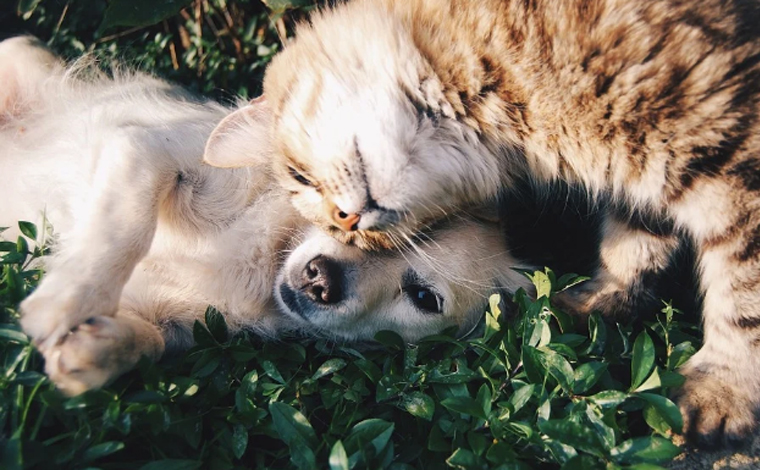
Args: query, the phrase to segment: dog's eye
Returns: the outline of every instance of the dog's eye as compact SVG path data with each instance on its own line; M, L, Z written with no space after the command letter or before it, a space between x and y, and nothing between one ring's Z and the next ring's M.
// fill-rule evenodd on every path
M296 181L301 184L305 186L314 186L312 182L301 174L298 170L291 166L288 166L289 175Z
M406 286L403 290L418 309L431 313L440 314L443 310L443 299L429 288L424 286L414 284Z

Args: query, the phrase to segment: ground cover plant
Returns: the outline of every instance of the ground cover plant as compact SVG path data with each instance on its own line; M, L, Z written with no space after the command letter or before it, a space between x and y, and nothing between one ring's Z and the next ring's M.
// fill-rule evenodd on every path
M185 354L154 364L144 363L105 389L70 398L61 397L42 373L41 359L18 326L17 304L34 289L44 272L37 261L45 252L49 228L19 222L23 236L0 244L0 468L129 469L328 468L461 469L657 469L680 452L669 439L681 426L680 413L666 395L682 380L675 371L699 346L699 330L667 302L648 319L630 325L608 323L593 315L580 324L551 304L552 295L584 279L571 275L557 277L550 269L526 273L537 288L537 301L519 292L511 299L492 296L479 332L459 341L446 332L409 347L390 331L377 334L378 346L370 349L299 338L267 343L249 335L229 336L222 315L211 308L193 330L197 345ZM93 49L104 58L119 57L198 91L224 97L257 93L262 68L278 47L300 5L285 1L269 1L270 11L254 1L152 1L151 18L136 16L125 5L142 5L144 1L74 1L20 0L15 13L0 20L4 31L25 29L43 38L60 53L72 57Z
M497 295L491 297L481 333L460 341L444 333L410 347L391 331L377 334L378 347L368 350L304 339L266 343L245 335L230 338L222 314L209 307L205 320L194 325L195 346L186 354L158 365L146 363L105 389L70 398L62 397L41 372L40 358L17 325L16 305L32 290L43 274L34 262L46 249L34 246L38 228L22 222L23 237L0 243L0 306L2 310L0 329L0 445L2 468L194 469L199 468L361 468L654 469L680 453L668 438L682 426L679 410L665 395L682 378L673 371L695 351L691 325L681 323L673 306L666 305L656 319L640 328L605 323L597 316L588 317L588 333L578 334L572 318L551 306L551 295L583 279L570 275L557 279L549 269L528 273L537 289L539 300L532 300L520 290L513 298L514 315L505 313Z

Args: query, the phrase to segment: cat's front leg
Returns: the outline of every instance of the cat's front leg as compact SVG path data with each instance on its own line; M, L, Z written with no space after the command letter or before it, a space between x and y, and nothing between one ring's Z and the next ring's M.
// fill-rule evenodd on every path
M743 443L757 427L760 408L760 314L760 294L756 286L760 285L760 267L756 259L743 257L747 248L739 248L747 242L740 237L732 241L723 240L716 245L702 241L700 248L701 280L704 291L704 346L678 371L686 377L686 381L675 397L684 417L684 433L704 448Z
M666 268L678 243L678 238L667 230L654 231L641 224L636 225L609 212L604 217L599 255L599 265L592 279L560 293L555 296L556 305L568 311L580 314L588 314L594 311L599 311L607 317L622 320L636 314L639 306L646 304L652 297L652 283L660 272Z
M90 181L83 181L78 184L90 186L80 205L74 208L75 225L70 232L61 234L59 247L47 266L48 271L38 288L21 305L23 328L43 353L59 343L72 329L93 317L116 315L122 290L137 263L147 254L156 228L159 202L173 176L166 169L163 154L151 147L149 138L128 132L112 135L99 146Z
M143 355L154 361L160 358L164 350L164 341L156 326L135 315L121 311L113 317L95 316L76 327L65 336L62 341L44 352L46 373L61 391L67 395L73 396L92 389L100 388L134 367Z

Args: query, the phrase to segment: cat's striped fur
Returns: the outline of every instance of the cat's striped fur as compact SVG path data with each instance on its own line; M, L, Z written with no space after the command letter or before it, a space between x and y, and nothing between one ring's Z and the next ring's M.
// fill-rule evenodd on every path
M592 195L603 193L652 216L695 240L700 259L701 284L704 291L705 345L681 371L688 377L679 397L688 432L706 444L743 438L755 425L760 392L760 125L757 120L760 95L760 8L756 1L594 0L541 1L475 0L364 0L316 13L269 67L264 91L274 112L280 176L302 213L334 231L339 227L358 243L388 244L448 212L494 199L516 174L526 173L539 180L565 179L583 184ZM644 272L659 269L675 244L670 232L657 233L610 220L603 243L605 263L594 287L609 291L581 294L565 300L582 310L609 304Z

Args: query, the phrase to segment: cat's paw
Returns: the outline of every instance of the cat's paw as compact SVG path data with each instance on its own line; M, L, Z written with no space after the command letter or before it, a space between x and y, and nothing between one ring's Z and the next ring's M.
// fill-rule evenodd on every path
M631 318L654 298L638 285L624 286L614 282L606 282L599 280L590 280L556 294L552 298L552 304L569 313L585 316L597 311L607 318L621 321Z
M113 318L100 316L91 318L70 331L59 343L44 351L46 374L65 395L74 396L89 390L100 388L135 365L141 356L136 350L135 331L127 325L121 324Z
M742 383L737 383L714 369L726 366L691 365L687 364L679 372L687 378L684 385L673 395L681 411L684 422L683 432L688 440L703 448L740 447L751 437L758 424L758 398L751 393L747 381L756 380L747 376Z
M99 316L114 316L118 309L118 290L112 289L106 292L94 285L76 282L76 276L65 276L59 273L51 273L29 297L20 304L21 325L26 334L29 335L39 350L43 353L59 344L74 329L91 318Z

